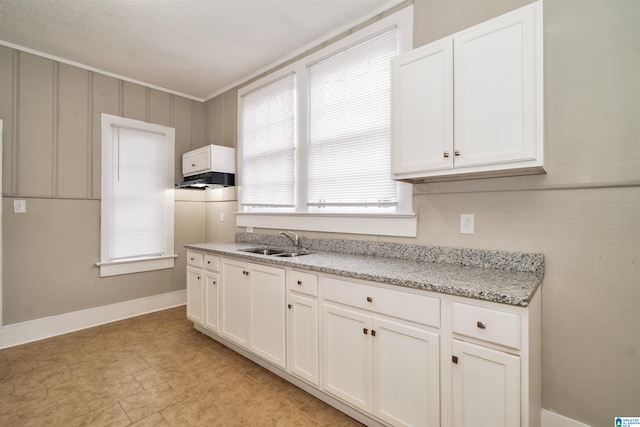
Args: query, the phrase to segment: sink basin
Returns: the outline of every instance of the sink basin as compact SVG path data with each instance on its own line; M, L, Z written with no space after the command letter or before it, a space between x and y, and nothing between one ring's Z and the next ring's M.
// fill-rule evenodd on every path
M273 254L273 256L280 257L295 257L309 254L305 252L286 252L288 253L283 253Z
M264 255L271 255L282 254L283 250L281 249L267 248L251 248L249 249L240 249L240 251Z
M287 251L286 249L274 248L250 248L248 249L239 249L239 251L257 254L264 255L280 257L295 257L309 254L307 252L291 251Z

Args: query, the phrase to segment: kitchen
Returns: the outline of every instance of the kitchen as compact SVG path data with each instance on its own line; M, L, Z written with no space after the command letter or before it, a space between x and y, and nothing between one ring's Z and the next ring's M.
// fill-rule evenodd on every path
M640 12L635 1L544 1L546 175L416 184L413 188L413 210L418 213L417 237L391 237L299 231L303 237L400 243L545 254L545 274L542 288L542 407L545 414L556 414L590 425L611 425L615 416L637 416L640 412L639 316L638 305L640 278L640 205L639 54ZM120 318L184 302L186 254L183 244L233 240L236 232L245 230L235 227L236 195L231 189L201 192L177 190L175 210L175 251L178 256L174 269L99 279L95 264L100 255L100 139L98 111L176 127L176 164L180 154L210 143L231 147L236 145L237 89L231 89L203 103L2 46L0 50L0 116L3 120L3 327L0 336L3 348L19 343L34 320L48 318L44 328L57 324L60 329L66 328L63 315L89 309L117 312ZM530 3L526 1L492 2L432 1L414 1L413 44L415 48ZM461 213L475 214L475 235L459 234ZM14 200L26 200L27 215L13 214ZM74 325L92 326L92 318L73 319ZM129 302L142 299L149 304L143 309ZM182 180L180 166L175 167L175 183Z

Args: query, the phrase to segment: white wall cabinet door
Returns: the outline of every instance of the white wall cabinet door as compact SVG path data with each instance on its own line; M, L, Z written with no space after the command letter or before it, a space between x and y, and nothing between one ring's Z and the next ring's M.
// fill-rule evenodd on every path
M288 364L289 372L303 379L308 382L317 386L319 385L319 372L318 365L319 361L318 332L318 304L317 299L289 293L288 306L288 314L289 318L288 327Z
M251 351L282 368L286 367L285 303L285 274L284 269L251 264L249 270L250 288L250 338L249 347Z
M453 43L450 38L421 47L394 59L392 63L393 111L392 129L394 143L392 147L392 168L395 177L417 172L442 169L449 169L453 166Z
M439 334L407 325L409 324L373 317L373 414L395 426L440 426Z
M215 332L219 332L219 279L217 274L209 272L205 272L204 277L204 326L208 329Z
M370 412L372 408L372 383L371 379L372 359L372 348L370 339L371 323L371 316L357 311L327 304L323 304L323 387L325 391L338 397L358 408Z
M457 167L463 167L535 160L537 155L538 131L536 124L541 119L537 105L542 103L538 89L537 62L542 60L536 41L535 21L537 8L529 6L468 29L454 36L454 86L455 146L458 153L454 161Z
M249 337L250 305L250 295L249 268L246 263L238 262L231 260L224 260L222 263L222 299L221 303L222 309L222 329L221 334L232 341L244 347L248 348Z
M186 291L187 295L187 318L196 323L202 325L203 321L203 271L200 269L191 267L187 267Z
M520 360L518 356L457 340L452 340L452 353L454 358L452 367L453 393L453 426L458 427L511 427L520 426Z

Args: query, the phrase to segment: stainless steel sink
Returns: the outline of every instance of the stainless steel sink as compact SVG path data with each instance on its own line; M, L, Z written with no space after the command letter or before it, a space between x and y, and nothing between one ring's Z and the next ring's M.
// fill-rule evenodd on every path
M239 249L239 251L252 253L264 255L271 255L282 254L283 250L281 249L267 248L252 248L248 249Z
M239 251L257 254L264 255L279 257L295 257L309 254L308 252L292 251L287 251L286 249L274 248L249 248L247 249L239 249Z

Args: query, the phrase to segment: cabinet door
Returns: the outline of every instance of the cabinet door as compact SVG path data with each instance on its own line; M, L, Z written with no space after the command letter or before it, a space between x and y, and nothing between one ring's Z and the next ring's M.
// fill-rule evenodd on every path
M541 109L542 102L541 67L541 46L536 46L536 7L526 7L463 31L454 36L454 84L455 88L454 105L455 124L454 133L456 150L455 167L463 167L535 160L537 156L537 145L542 144L541 126L536 122L542 120Z
M452 39L447 39L415 50L394 59L392 67L393 73L392 81L393 107L392 129L393 134L392 153L392 164L394 177L424 171L453 168L453 68Z
M203 322L203 300L202 296L203 284L203 273L201 269L191 267L187 267L186 292L187 290L187 318L196 323L201 325Z
M210 167L210 147L206 146L199 149L197 149L183 155L183 159L182 163L183 169L183 176L191 175L200 173L209 169Z
M289 292L288 307L288 364L289 372L317 386L319 384L318 371L318 303L316 299L293 294Z
M249 293L249 269L246 264L225 260L222 264L222 335L227 338L245 347L248 347L249 327L249 320L250 316L249 311L250 298Z
M250 282L250 343L249 347L253 352L267 360L283 368L286 368L285 304L285 278L283 269L264 266L252 265L249 272Z
M207 271L204 276L205 283L204 294L204 326L208 329L218 333L219 317L219 294L218 275Z
M402 323L374 317L373 326L373 411L375 415L395 426L440 426L439 341L438 334L421 329Z
M371 317L356 311L327 304L323 304L323 386L324 390L363 410L371 412L372 393L371 372L372 367L371 324Z
M457 363L453 363L453 426L482 427L511 427L520 425L520 364L519 357L514 355L457 340L452 340L452 355L457 359Z

